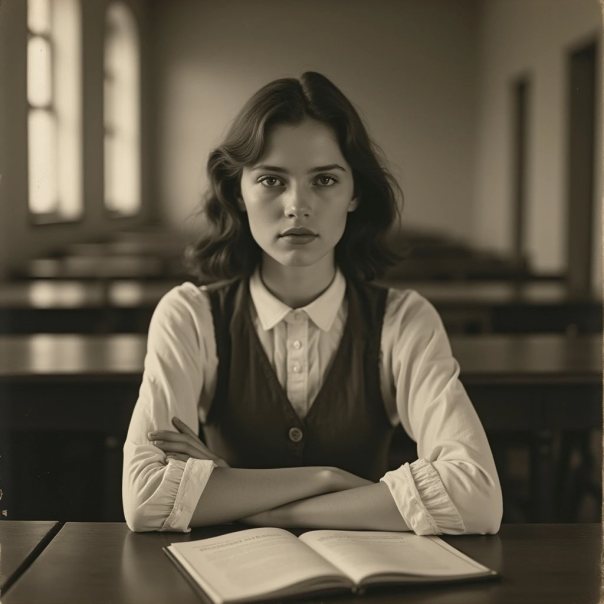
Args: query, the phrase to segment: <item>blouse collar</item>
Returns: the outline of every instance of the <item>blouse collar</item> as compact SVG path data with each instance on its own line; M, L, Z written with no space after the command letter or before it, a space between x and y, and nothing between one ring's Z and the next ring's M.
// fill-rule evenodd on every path
M340 270L336 268L336 274L330 285L320 296L304 307L293 309L275 297L266 287L261 279L258 267L251 277L249 285L250 292L261 326L265 331L274 328L278 323L297 312L305 312L308 316L322 331L330 331L344 298L346 286L346 281Z

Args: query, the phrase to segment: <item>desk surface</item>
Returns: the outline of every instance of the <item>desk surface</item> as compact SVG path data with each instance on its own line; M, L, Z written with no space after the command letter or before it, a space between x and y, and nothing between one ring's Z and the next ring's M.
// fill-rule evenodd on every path
M492 335L463 336L459 335L451 336L450 340L453 353L460 365L462 381L476 383L481 382L510 382L539 383L543 381L565 383L601 383L602 361L602 335L567 336L560 334L510 335Z
M553 334L528 336L481 335L477 336L452 336L451 341L452 349L461 367L461 376L464 383L481 383L489 381L535 383L547 382L600 384L602 338L596 335L568 336ZM146 336L139 334L119 334L96 336L53 334L38 334L29 336L0 336L0 380L9 380L17 377L42 378L73 377L82 380L106 376L140 378L146 349Z
M177 276L184 276L186 273L179 262L170 262L161 258L148 256L139 256L127 254L118 254L111 256L71 256L59 258L39 258L30 260L23 274L29 278L55 279L66 280L73 279L99 281L97 280L126 279L164 279Z
M38 552L52 537L59 523L50 521L28 522L0 520L0 595L5 593L13 582L35 558Z
M182 257L188 244L180 237L172 235L160 236L156 235L149 238L126 238L111 240L103 242L86 242L70 244L64 250L64 256L110 256L133 255L146 256L150 255L162 258L178 258Z
M565 304L582 302L601 303L595 296L578 298L570 295L566 284L562 281L547 281L529 280L518 282L499 280L490 280L461 282L457 281L443 282L427 280L383 283L395 288L412 289L417 291L438 306L458 305L469 306L482 306L503 305L512 303L530 305Z
M0 332L8 334L59 333L145 333L154 310L161 297L171 288L181 283L183 279L127 279L125 273L121 279L38 279L0 284ZM594 298L572 298L567 295L563 284L556 282L530 282L520 285L502 282L428 283L407 283L403 285L417 290L428 298L438 310L445 325L450 333L602 333L602 302Z
M118 280L104 283L86 282L75 280L62 280L34 279L36 280L5 283L0 284L0 311L8 311L18 309L30 309L34 310L57 309L103 308L107 307L124 308L154 308L167 291L183 281L158 281Z
M132 534L123 523L67 523L24 575L12 586L3 600L3 604L65 604L86 602L90 604L110 602L114 604L139 602L154 603L172 602L198 604L201 600L162 551L162 547L172 542L200 538L217 534L217 529L196 529L189 535L170 533ZM446 537L447 541L470 556L499 572L502 579L493 582L438 586L410 587L369 592L361 599L343 596L323 600L329 602L390 602L456 604L554 604L558 603L589 604L597 602L600 582L599 563L601 536L600 525L505 525L496 536L476 536Z
M25 377L29 379L44 378L73 378L81 381L105 377L128 377L140 380L146 348L146 335L121 334L104 336L93 336L54 334L36 334L29 336L0 336L0 380Z
M126 278L102 283L87 282L75 279L64 279L41 278L28 281L0 283L0 308L41 308L94 306L101 302L113 306L155 306L163 294L184 281L176 279L153 281ZM509 305L524 306L556 306L576 304L601 306L601 301L593 297L580 299L569 297L565 285L559 282L528 282L519 284L502 281L457 283L459 282L427 282L383 283L383 285L416 290L430 300L438 308L451 306L472 307L488 307ZM120 261L120 265L124 273L129 273L129 266ZM95 264L92 259L81 260L85 264ZM135 258L134 263L145 262ZM52 259L53 266L59 261Z

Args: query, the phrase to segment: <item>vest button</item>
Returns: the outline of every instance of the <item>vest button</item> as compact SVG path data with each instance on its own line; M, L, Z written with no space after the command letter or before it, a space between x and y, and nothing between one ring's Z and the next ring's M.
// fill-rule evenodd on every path
M296 443L301 441L303 437L303 431L296 427L291 427L288 432L289 438L292 442Z

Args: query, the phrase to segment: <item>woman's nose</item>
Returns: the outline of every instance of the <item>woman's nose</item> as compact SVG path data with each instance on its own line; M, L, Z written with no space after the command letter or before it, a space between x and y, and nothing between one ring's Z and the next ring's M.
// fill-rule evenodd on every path
M303 217L308 218L311 214L311 208L304 193L300 191L296 191L287 201L284 207L284 215L289 218L298 218Z
M296 205L292 205L285 208L284 213L287 218L298 218L302 217L306 218L310 217L310 209L307 207L302 208L302 207Z

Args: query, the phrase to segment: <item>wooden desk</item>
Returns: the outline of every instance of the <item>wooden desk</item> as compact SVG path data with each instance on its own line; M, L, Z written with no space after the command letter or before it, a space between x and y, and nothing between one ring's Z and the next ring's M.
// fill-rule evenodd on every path
M95 443L106 451L94 462L106 468L108 492L93 495L94 508L85 516L56 516L62 508L50 509L52 516L67 519L115 519L120 513L121 446L138 393L147 339L141 335L85 336L68 335L0 336L0 425L9 426L12 433L26 434L35 441L42 435L70 431L84 441L79 446L85 451ZM461 377L490 437L518 432L533 437L532 520L554 519L554 437L561 432L599 429L601 424L601 340L595 336L568 337L557 335L535 336L468 336L451 338L452 348L462 368ZM13 509L29 510L27 518L41 517L34 506L40 504L46 485L56 490L58 503L70 490L56 485L64 478L56 464L49 470L48 485L40 481L40 496L12 502ZM92 494L97 483L82 469L82 477ZM17 495L22 474L15 471L14 484ZM73 452L74 463L81 462L84 453ZM67 511L75 515L78 505L76 501Z
M154 309L162 295L183 281L181 279L145 280L123 278L112 280L38 279L0 284L0 333L34 333L38 332L73 333L145 332ZM467 332L480 333L563 332L567 331L601 333L602 302L595 299L578 299L569 297L562 282L531 282L520 285L503 282L438 283L421 282L404 284L422 293L437 307L448 330L451 334Z
M182 283L180 279L137 280L124 278L97 282L89 280L41 279L0 284L0 333L11 334L48 333L145 333L154 309L162 296L175 285ZM561 282L531 282L521 285L503 282L438 283L422 282L404 284L426 296L437 308L449 333L562 333L566 332L602 333L602 304L600 300L570 298Z
M146 256L150 255L162 258L175 260L180 258L184 255L187 244L181 237L171 236L162 238L153 236L149 238L140 238L124 237L106 241L74 243L67 246L64 250L64 256L120 256L124 255L141 256Z
M601 380L601 338L595 335L571 336L549 334L528 336L483 335L479 336L452 336L451 341L452 349L461 367L461 378L465 386L476 391L486 387L490 390L513 386L563 389L565 386L599 388ZM0 384L9 389L22 382L32 386L57 384L63 386L74 384L88 385L99 382L139 385L146 347L146 336L137 334L119 334L92 336L69 334L38 334L29 336L0 336ZM491 415L492 404L478 400L477 404L486 413L485 422L493 421L492 428L498 427L502 418L498 415ZM573 412L578 423L585 424L585 419L593 416L578 414L576 407ZM555 415L549 419L538 418L555 425L561 420ZM86 404L80 400L77 405Z
M61 525L57 522L33 521L12 521L2 519L0 523L0 596L2 596L14 582L27 568L50 541L58 531Z
M90 281L95 281L125 279L157 279L162 280L166 279L186 277L187 273L182 266L180 259L176 261L159 257L124 254L115 254L111 256L75 256L40 258L34 259L29 262L23 272L23 276L30 279L74 279Z
M451 256L447 254L441 255L431 255L425 254L414 256L413 252L407 257L388 269L385 278L393 281L406 280L424 280L428 279L446 281L487 280L498 279L512 281L533 278L530 271L524 264L488 253L468 251L470 252Z
M436 307L449 333L597 333L602 333L602 300L595 297L578 297L569 295L566 284L562 281L531 280L520 282L500 280L496 281L441 282L429 281L381 282L386 286L416 290L425 297Z
M153 311L162 296L181 281L150 281L118 280L102 283L71 280L58 280L41 279L29 281L0 284L0 334L71 333L91 334L96 333L146 333Z
M504 525L498 535L446 537L446 541L480 562L498 571L502 575L498 581L434 586L408 587L370 591L362 597L344 595L322 599L301 599L296 602L358 602L456 604L591 604L598 602L600 580L599 565L601 526L595 525ZM225 528L195 529L189 535L170 533L132 534L123 523L67 523L26 573L13 586L3 600L3 604L81 604L111 603L117 604L177 602L181 604L199 604L202 600L160 549L169 543L212 536L224 532Z
M47 518L100 520L120 517L120 501L121 449L139 387L146 346L146 336L92 336L39 334L34 336L0 336L0 452L10 473L3 479L11 484L5 488L5 497L13 519ZM51 462L50 450L59 462Z
M568 457L587 440L590 430L598 430L602 424L602 336L588 336L566 337L549 334L529 336L456 336L451 339L452 349L461 366L461 378L490 438L501 473L505 475L504 461L506 448L510 435L520 435L530 456L530 506L528 519L535 521L550 521L565 516L562 502L568 471ZM591 460L585 455L581 463L586 467ZM557 458L555 451L557 444L561 449ZM511 492L504 485L504 495Z

